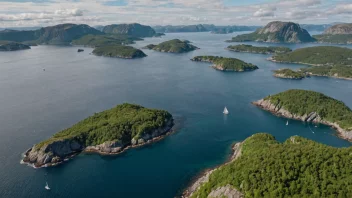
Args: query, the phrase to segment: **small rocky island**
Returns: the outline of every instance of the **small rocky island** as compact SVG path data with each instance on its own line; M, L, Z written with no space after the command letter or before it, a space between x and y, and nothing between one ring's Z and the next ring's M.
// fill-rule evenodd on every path
M352 23L342 23L344 24L339 24L332 26L324 31L324 33L319 35L314 35L313 37L320 43L342 44L351 44L352 42Z
M27 45L20 43L8 41L0 41L0 51L12 51L25 50L30 49L32 48L28 45Z
M247 34L238 35L227 42L244 42L253 41L261 42L284 43L297 43L312 42L316 41L308 32L308 31L300 27L300 25L292 22L287 22L276 21L268 23L264 28L258 28L255 32Z
M241 142L232 145L233 153L228 162L214 169L205 172L198 177L183 193L183 198L201 198L205 197L212 198L221 198L225 197L232 198L255 197L270 197L274 198L279 197L334 197L338 194L349 197L352 195L352 190L346 187L346 181L352 180L352 176L350 173L350 165L352 148L337 148L329 146L298 136L292 136L283 142L276 140L273 135L262 133L257 133ZM334 186L333 190L327 190L326 184ZM338 164L338 168L332 165L333 164Z
M100 46L95 48L92 53L97 56L111 57L129 59L142 58L147 56L144 52L140 50L130 46L116 45L108 45L106 46Z
M199 49L199 48L189 43L191 42L187 41L182 41L178 39L175 39L167 41L161 43L157 45L151 44L144 47L146 49L155 50L155 51L171 53L185 53Z
M230 71L237 72L252 71L258 69L258 67L257 66L250 63L247 63L241 60L234 58L228 58L216 56L197 56L190 60L200 62L206 62L213 63L212 68L222 71Z
M314 47L301 48L289 53L276 55L268 59L274 62L285 63L289 63L304 64L314 66L326 66L341 65L352 66L352 49L342 47L326 46L318 46Z
M84 151L105 154L118 154L131 147L139 146L159 139L170 131L173 125L173 118L171 114L163 110L150 109L137 105L125 103L108 110L95 114L79 122L71 127L57 133L50 138L42 142L35 145L26 151L22 163L29 164L35 167L44 167L57 165L78 154Z
M285 69L274 70L274 74L272 74L276 77L280 78L289 79L300 80L306 77L306 74L302 72L298 71L294 71L290 69L284 68Z
M321 93L305 90L299 90L293 89L273 95L268 96L260 100L252 103L255 105L274 114L279 116L297 120L301 120L305 122L321 123L332 127L336 129L340 137L348 140L352 142L352 113L351 109L342 102L335 99L327 96Z
M263 54L276 54L287 53L293 51L289 48L285 47L274 47L276 46L263 47L250 45L242 44L240 45L231 45L227 47L228 50L238 52L254 53Z

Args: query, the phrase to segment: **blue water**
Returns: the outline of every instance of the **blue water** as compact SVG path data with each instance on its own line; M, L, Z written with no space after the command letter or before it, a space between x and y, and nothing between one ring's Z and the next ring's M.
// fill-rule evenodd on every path
M222 41L229 39L234 35L215 35L207 33L174 33L161 38L149 38L134 45L138 48L150 43L156 43L174 38L187 39L202 49L187 54L177 55L144 50L149 56L142 59L132 60L98 57L88 54L93 50L87 47L83 53L77 53L77 47L38 46L26 51L0 53L0 197L147 197L166 198L175 196L196 175L203 170L223 163L230 154L230 145L258 132L267 132L273 134L278 140L283 141L292 135L298 135L336 147L348 147L350 143L335 136L335 132L327 126L313 127L298 121L290 121L289 127L285 125L286 119L276 117L252 105L251 102L268 95L294 88L307 89L321 92L340 100L352 108L352 81L340 80L330 78L314 77L298 81L278 79L272 76L272 70L285 67L299 68L299 65L279 64L267 61L268 55L260 55L230 52L223 49L229 44ZM124 154L112 157L82 154L69 162L57 167L42 169L36 169L20 164L21 155L26 149L92 114L112 107L123 102L137 103L147 107L165 109L171 112L177 120L179 131L155 144L125 152ZM206 63L191 62L189 59L197 55L218 55L238 58L259 66L259 70L243 73L227 73L214 70ZM315 44L293 44L288 46L294 49ZM225 104L231 113L227 116L221 114ZM45 191L44 187L46 180L51 187L52 191ZM269 44L252 43L256 45L267 45ZM314 135L309 127L315 131Z

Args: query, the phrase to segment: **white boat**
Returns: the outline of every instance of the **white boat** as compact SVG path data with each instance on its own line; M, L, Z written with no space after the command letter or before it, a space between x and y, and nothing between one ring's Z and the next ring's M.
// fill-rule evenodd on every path
M47 190L50 190L50 188L47 182L46 183L45 189Z
M288 120L286 123L286 126L290 125L289 124Z
M225 115L229 114L229 112L227 108L228 107L225 107L223 112Z

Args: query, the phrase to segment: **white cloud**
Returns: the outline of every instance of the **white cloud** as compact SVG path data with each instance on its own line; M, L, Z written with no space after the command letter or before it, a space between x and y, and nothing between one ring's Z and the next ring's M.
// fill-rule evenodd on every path
M256 17L270 17L275 16L275 11L278 9L275 7L269 7L265 8L261 8L254 13L253 16Z
M83 16L83 10L77 9L78 8L74 9L63 9L57 10L53 13L55 13L55 15L64 16Z
M342 4L336 5L337 6L327 12L330 14L352 14L352 3L350 4Z

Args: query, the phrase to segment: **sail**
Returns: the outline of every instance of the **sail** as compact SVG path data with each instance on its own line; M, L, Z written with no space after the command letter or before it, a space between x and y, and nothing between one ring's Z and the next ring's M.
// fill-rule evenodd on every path
M225 106L223 113L225 114L229 114L229 112L227 108Z
M289 122L287 121L286 125L289 125Z

